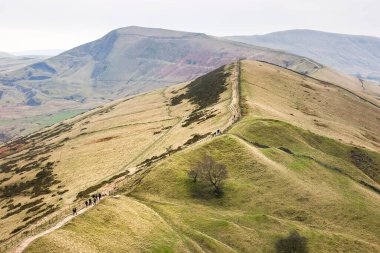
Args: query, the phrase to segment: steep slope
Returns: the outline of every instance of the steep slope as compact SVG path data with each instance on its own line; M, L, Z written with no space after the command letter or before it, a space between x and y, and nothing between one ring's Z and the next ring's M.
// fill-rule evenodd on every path
M191 145L196 141L207 137L218 129L224 129L231 121L231 113L228 108L232 100L232 83L237 80L237 65L230 65L225 67L221 67L189 83L175 86L119 100L42 130L17 139L0 147L0 240L16 236L28 231L45 218L54 215L74 203L82 206L85 198L92 192L108 186L113 180L124 177L130 171L135 171L137 166L144 166ZM204 96L203 89L214 90Z
M241 58L266 60L302 72L311 73L315 71L315 64L298 56L273 50L225 40L203 34L137 27L127 27L112 31L98 40L76 47L57 56L31 65L16 71L6 73L0 77L0 92L2 90L0 119L11 119L5 125L0 123L0 133L6 133L12 136L19 136L21 129L26 129L22 134L27 133L28 129L35 130L39 125L26 122L35 122L34 116L49 118L49 114L65 109L71 113L73 110L93 108L107 101L169 85L191 80L225 64L235 61ZM26 117L30 118L25 122Z
M357 76L361 79L375 80L380 81L380 38L374 37L339 34L308 30L290 30L288 31L276 32L264 35L244 36L233 36L228 38L234 40L255 45L273 48L287 51L299 55L311 58L323 64L348 74Z
M274 252L279 241L295 230L305 238L310 252L379 252L380 204L380 160L378 132L380 109L356 95L335 85L330 85L276 66L259 62L243 61L241 65L240 86L240 99L243 117L225 134L176 153L149 168L142 174L128 180L117 196L108 199L85 214L76 218L61 229L37 240L29 246L25 252L113 252L130 250L136 252ZM211 186L205 183L191 181L187 175L189 169L205 154L226 165L229 175L223 186L223 196L216 197ZM358 132L374 135L375 139L358 136ZM323 99L328 99L327 105Z

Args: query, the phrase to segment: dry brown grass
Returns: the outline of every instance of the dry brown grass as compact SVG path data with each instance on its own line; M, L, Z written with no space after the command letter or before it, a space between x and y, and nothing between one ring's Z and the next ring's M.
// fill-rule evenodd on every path
M379 144L372 138L364 138L359 136L380 136L380 109L368 103L354 95L342 89L302 76L290 71L271 65L263 63L250 61L243 61L242 68L243 92L247 104L250 108L248 114L257 117L279 119L296 125L322 135L356 145L363 146L376 151L380 151Z
M379 194L360 183L361 178L377 186L367 175L340 156L328 155L330 151L340 150L351 146L341 143L352 143L376 150L375 139L369 136L378 136L376 113L380 111L359 98L343 90L268 64L244 61L243 68L241 90L245 116L227 134L200 145L181 151L154 165L129 196L107 202L64 228L34 242L27 252L55 251L60 252L85 251L89 249L93 252L113 252L129 250L137 252L151 251L184 252L273 252L277 240L288 235L290 231L296 230L308 239L311 252L376 252L380 250L379 231ZM192 165L205 154L226 165L229 171L229 178L225 181L223 197L217 198L187 178L187 174ZM267 148L257 148L248 141L257 140L266 144ZM283 142L294 154L279 148ZM171 128L172 134L181 131L178 125ZM326 164L344 168L339 172ZM171 113L187 109L176 107ZM157 234L152 234L152 226L157 227ZM357 135L358 132L367 133L366 137ZM334 141L321 136L326 136L339 141ZM158 143L158 147L167 146ZM120 243L115 238L122 238ZM307 155L316 159L308 159ZM298 153L306 155L299 157Z
M175 106L170 106L170 98L186 90L183 84L119 100L68 120L64 121L64 125L71 126L69 130L62 131L48 139L38 142L26 139L29 143L20 143L21 147L15 151L8 151L12 154L0 160L0 165L22 154L30 154L35 145L54 145L62 141L64 145L54 148L48 152L49 157L47 161L55 162L54 173L60 182L51 187L51 193L44 196L44 202L61 207L73 203L78 193L86 189L125 171L130 167L134 167L145 160L165 153L168 147L176 148L181 146L195 134L203 135L220 129L226 124L231 116L228 108L231 98L231 86L229 80L227 89L221 96L218 103L207 108L217 112L216 116L207 120L182 127L182 123L195 107L187 101ZM7 238L13 229L23 223L22 219L26 216L25 210L6 219L0 220L0 239ZM16 174L12 171L0 174L2 178L11 177L10 179L0 184L0 187L22 182L35 177L38 168L21 174ZM24 204L30 197L22 195L13 196L13 203L19 203ZM19 167L28 162L39 159L43 155L38 155L30 160L26 159L19 160L16 165ZM45 129L48 133L57 129L58 124ZM0 207L5 207L7 199L0 199ZM3 208L0 212L0 218L7 213L7 209ZM48 135L41 131L41 136ZM62 194L56 193L66 191Z

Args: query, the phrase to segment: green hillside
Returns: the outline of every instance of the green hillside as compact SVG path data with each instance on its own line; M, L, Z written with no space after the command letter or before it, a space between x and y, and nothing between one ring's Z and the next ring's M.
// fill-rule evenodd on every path
M357 136L358 132L375 134L378 130L374 127L378 119L371 116L379 113L378 109L337 87L328 87L323 83L268 64L242 61L240 75L240 103L243 110L243 117L222 135L182 150L147 168L144 172L126 180L126 185L118 191L118 195L107 198L102 203L61 228L35 241L27 248L25 252L292 252L284 250L289 244L288 236L293 233L292 239L307 247L308 252L380 252L380 196L379 175L380 155L378 151L376 138L370 141ZM188 177L188 170L206 155L212 157L215 161L226 166L229 175L222 186L222 194L216 195L212 186L205 181L194 181ZM338 109L321 102L325 96L334 96ZM303 90L307 90L313 100L302 102ZM347 123L354 115L358 117L352 124ZM353 102L358 111L349 111ZM334 122L340 127L338 131L332 127ZM360 116L362 110L368 110L367 115ZM365 132L359 124L368 126ZM315 124L317 120L328 125Z
M341 175L314 162L303 161L303 169L293 165L291 155L281 154L287 162L281 163L274 162L261 154L259 150L241 139L227 134L195 149L182 152L171 157L153 168L140 185L129 195L108 199L99 206L61 229L32 244L26 252L76 252L79 248L86 252L116 252L125 250L150 252L273 252L277 240L295 230L308 239L308 245L311 252L344 252L374 252L379 250L379 227L380 213L376 195L349 178ZM230 176L223 187L224 195L217 199L209 186L193 183L187 176L187 171L194 161L204 154L208 154L227 166Z

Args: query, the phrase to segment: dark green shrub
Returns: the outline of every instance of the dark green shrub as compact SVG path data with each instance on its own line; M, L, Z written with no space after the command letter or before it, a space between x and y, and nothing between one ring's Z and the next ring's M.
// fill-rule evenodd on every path
M307 243L307 238L299 235L298 231L294 231L290 233L288 237L279 239L276 243L276 252L279 253L306 253L308 252Z

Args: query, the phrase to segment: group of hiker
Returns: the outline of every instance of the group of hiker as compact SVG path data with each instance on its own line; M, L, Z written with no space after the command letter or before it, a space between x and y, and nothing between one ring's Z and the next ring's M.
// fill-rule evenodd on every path
M90 198L87 200L85 202L86 207L93 205L94 205L101 199L102 195L101 193L97 194L93 194L91 197L93 198Z
M94 205L102 198L102 194L100 193L96 194L93 194L89 199L85 201L85 206L88 207ZM75 206L72 210L74 216L77 215L77 209Z

